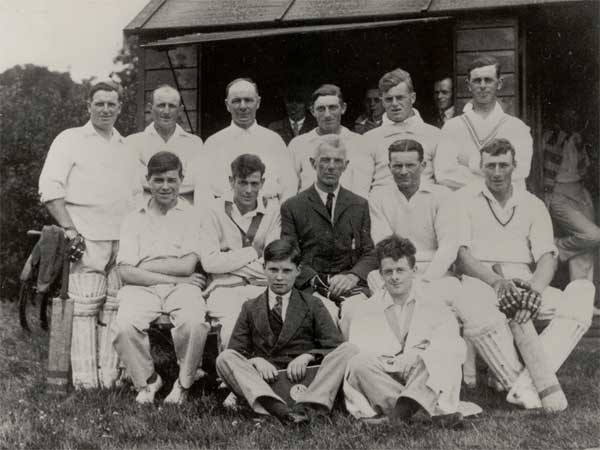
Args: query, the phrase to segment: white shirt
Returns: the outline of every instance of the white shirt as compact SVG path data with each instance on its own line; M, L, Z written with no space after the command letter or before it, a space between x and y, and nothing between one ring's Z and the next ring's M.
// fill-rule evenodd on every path
M286 314L290 299L291 294L291 290L284 294L280 295L274 293L269 287L268 291L268 295L269 309L272 310L275 306L277 301L276 296L282 296L282 309L281 313L282 321L283 323L285 320Z
M96 131L89 121L84 126L65 130L56 137L49 150L39 180L39 191L42 202L64 198L67 210L78 232L89 240L118 240L120 224L126 215L133 209L140 196L142 188L137 175L137 164L132 151L125 145L124 140L117 130L113 128L111 138L107 140Z
M550 216L544 204L539 198L523 189L513 188L513 193L503 208L485 185L476 184L466 187L457 193L460 197L459 206L461 236L460 244L469 247L474 257L485 263L515 263L524 266L538 261L542 255L549 252L557 255Z
M423 273L426 279L436 279L445 276L456 257L459 245L460 234L459 225L454 197L448 189L443 186L426 183L421 183L417 192L408 200L396 185L383 187L372 193L369 199L369 205L371 221L371 235L375 244L392 234L401 237L409 238L417 248L416 261L431 264L418 265L420 271L427 265Z
M368 149L374 153L375 167L374 178L371 189L395 184L389 168L389 147L393 142L403 139L411 139L420 143L424 150L424 160L426 165L421 178L423 182L433 182L433 169L432 162L435 156L440 134L440 130L436 127L425 123L417 110L413 108L414 115L401 122L392 122L385 113L382 118L382 125L363 134Z
M338 198L340 187L339 183L336 189L332 192L333 194L331 216L330 221L331 219L332 221L335 214L335 208L337 201ZM314 186L320 198L325 206L326 206L327 201L327 197L329 193L321 190L317 185L315 181Z
M281 137L276 133L255 123L247 129L243 129L232 122L230 126L214 134L207 139L201 156L195 159L193 163L193 169L196 183L194 199L194 203L201 208L206 207L214 197L221 197L229 188L229 178L231 174L231 162L238 156L245 153L257 155L266 166L265 183L261 192L262 196L268 198L278 197L281 202L297 193L298 183L290 155Z
M375 161L373 155L366 146L362 136L342 126L339 135L346 148L349 163L340 180L340 184L349 190L365 198L368 196L375 171ZM316 128L310 132L294 137L290 142L288 148L292 156L295 171L300 181L299 190L305 190L316 181L316 172L309 159L314 156L314 152L320 141L321 137Z
M142 206L128 215L123 222L121 229L120 240L117 262L134 266L143 262L168 257L182 257L191 253L196 253L200 258L201 238L201 224L199 216L194 208L184 198L179 198L175 206L164 215L149 209L149 205L152 199Z
M504 113L498 102L492 112L484 118L473 111L472 104L468 103L463 110L465 115L473 125L476 136L472 136L461 115L446 122L442 130L434 162L435 176L438 183L443 184L453 189L457 189L471 183L484 180L480 167L480 148L494 138L504 138L510 141L515 149L515 155L517 166L513 173L513 183L520 188L525 188L525 180L529 174L530 170L533 151L533 143L528 126L517 118Z
M167 142L159 135L155 128L154 123L150 123L143 132L136 133L127 137L125 141L127 145L133 149L140 165L140 174L144 188L148 188L146 179L147 169L147 164L151 157L160 151L169 151L176 154L182 160L184 179L180 189L180 194L191 193L194 189L194 176L190 169L191 163L203 149L203 143L200 137L187 132L177 124L174 132Z

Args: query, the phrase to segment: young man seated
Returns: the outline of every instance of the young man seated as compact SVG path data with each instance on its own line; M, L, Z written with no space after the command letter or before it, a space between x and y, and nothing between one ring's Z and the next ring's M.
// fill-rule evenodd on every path
M357 307L350 328L349 342L360 348L360 353L352 358L349 363L344 388L348 410L355 416L365 418L379 415L397 420L407 420L422 407L440 425L451 427L460 425L463 416L457 411L461 384L461 365L465 358L465 344L460 336L457 320L446 305L454 302L461 292L459 281L455 279L454 288L441 280L428 282L415 280L415 247L409 240L393 236L380 241L375 248L385 286L366 302Z
M259 296L244 303L229 343L229 348L220 354L217 360L217 372L234 393L245 398L252 409L257 413L274 415L284 424L304 423L309 421L311 416L319 412L329 412L342 382L347 362L358 351L352 344L342 343L342 338L324 305L319 299L293 288L296 278L300 272L301 254L295 244L285 240L276 240L269 244L264 251L264 269L269 287ZM304 378L308 364L321 366L306 391L300 394L293 410L268 386L277 378L279 369L286 369L286 376L293 382L298 383Z
M225 193L223 197L214 201L203 222L202 241L200 257L204 269L211 275L212 281L205 293L208 309L211 316L218 318L221 324L221 343L226 348L243 303L263 292L266 285L262 261L263 250L268 243L280 237L280 217L278 202L265 203L259 195L264 184L265 165L258 156L250 154L242 154L231 162L230 191Z
M156 392L162 387L163 381L155 371L150 352L147 330L152 322L162 314L167 313L174 325L172 332L175 351L179 365L179 376L165 402L179 404L185 400L188 390L196 379L209 327L205 320L206 308L202 293L206 278L194 271L199 260L200 232L200 222L193 207L178 195L182 180L182 163L175 154L168 152L158 152L148 160L147 179L151 194L149 202L126 217L121 227L120 246L117 259L118 269L125 286L120 289L117 295L120 304L113 330L113 344L139 392L136 398L137 403L152 403Z

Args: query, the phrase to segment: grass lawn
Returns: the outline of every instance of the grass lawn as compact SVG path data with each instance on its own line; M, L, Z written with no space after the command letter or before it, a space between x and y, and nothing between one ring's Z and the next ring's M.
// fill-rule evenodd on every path
M19 328L15 304L0 302L0 449L184 449L223 448L246 449L264 448L289 449L502 449L580 449L600 446L600 339L583 339L558 374L570 404L569 409L561 414L549 415L539 411L523 411L509 406L499 395L483 387L462 394L464 399L476 402L485 409L479 418L467 420L465 429L458 431L435 429L424 424L367 426L340 412L334 412L331 423L316 423L306 429L286 430L273 421L256 422L249 413L225 411L216 395L199 391L189 403L180 408L158 406L142 407L135 404L133 392L126 388L104 391L76 392L64 397L54 397L45 393L44 379L47 354L47 336L32 319L34 332L30 335Z

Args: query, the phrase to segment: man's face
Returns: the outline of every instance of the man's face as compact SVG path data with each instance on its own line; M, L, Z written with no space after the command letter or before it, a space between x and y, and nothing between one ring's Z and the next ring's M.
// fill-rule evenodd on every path
M269 261L265 263L264 268L269 288L276 294L283 295L289 292L292 288L298 275L300 274L300 267L295 264L288 259L287 260L277 261Z
M258 195L264 184L264 179L261 175L260 171L256 171L245 178L235 177L229 177L230 182L233 192L234 203L243 205L248 208L253 209L256 205Z
M93 126L98 129L105 131L110 131L116 121L121 109L118 93L114 91L108 91L100 90L95 92L91 100L88 104L88 111L90 115L90 119Z
M160 89L155 92L151 108L151 113L154 123L159 127L165 129L171 129L175 128L177 120L181 110L180 98L176 91L169 89Z
M400 296L408 294L410 292L415 274L416 271L414 267L410 267L410 263L406 257L403 257L396 261L390 257L386 257L381 260L380 267L380 273L383 279L385 287L390 294L394 296Z
M147 177L148 185L150 189L152 197L156 203L164 207L171 207L176 203L182 181L183 181L178 170L170 170L165 172Z
M410 91L405 82L401 82L384 93L382 97L382 103L388 117L392 122L401 122L413 115L413 111L412 106L416 99L416 94Z
M301 120L305 117L306 111L306 104L300 100L286 100L285 105L286 110L288 117L292 120L297 121Z
M319 96L315 101L312 110L313 115L317 121L320 131L324 134L337 133L341 125L341 118L346 109L346 105L335 95Z
M441 111L444 111L452 106L452 94L453 96L452 87L452 81L449 77L438 81L434 85L434 98L437 109Z
M488 105L496 102L497 91L501 89L502 85L502 79L498 77L494 64L473 69L470 73L468 81L468 88L472 95L473 102L478 105Z
M372 118L380 118L384 111L378 89L369 89L366 94L364 102L365 104L365 110L368 116Z
M245 129L250 127L255 122L256 116L256 112L260 106L260 98L252 84L244 80L236 83L230 87L227 98L225 102L227 110L230 112L233 122L240 127Z
M490 154L483 152L481 159L481 168L485 178L486 184L490 192L502 194L508 192L510 188L512 180L512 173L515 168L515 164L511 152L496 156L491 156Z
M421 175L425 165L424 162L420 161L418 152L414 151L408 152L395 152L390 155L389 167L395 182L401 191L414 191L419 188Z
M344 149L337 148L327 145L323 145L320 150L317 159L310 158L312 166L316 171L317 180L321 184L328 187L336 188L339 183L340 178L347 166L348 162Z

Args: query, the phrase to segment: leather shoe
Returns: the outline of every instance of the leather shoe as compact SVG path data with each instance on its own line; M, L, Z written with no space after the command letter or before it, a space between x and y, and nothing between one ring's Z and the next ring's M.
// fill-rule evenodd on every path
M306 425L310 422L310 418L307 415L296 412L290 412L280 417L279 418L280 422L285 426L293 425L298 426Z
M460 429L464 428L463 416L459 411L454 413L434 416L432 418L432 424L439 427L447 429Z

